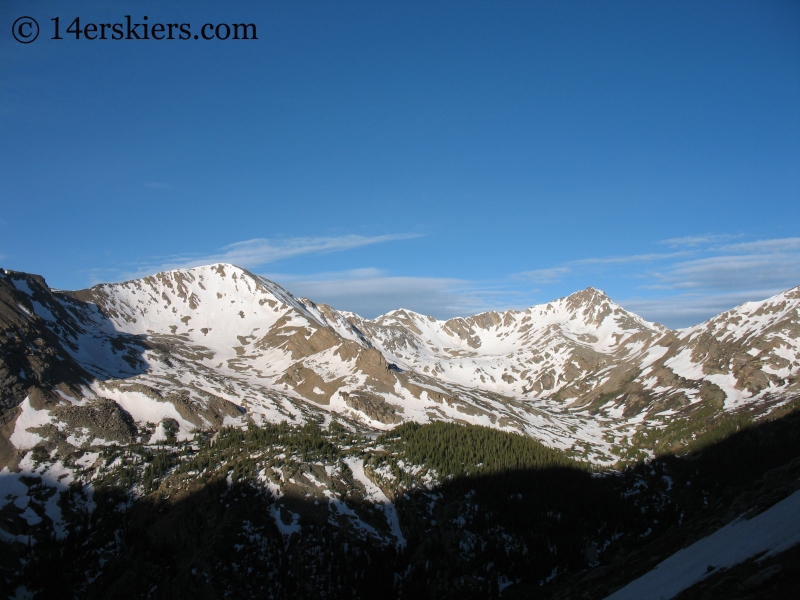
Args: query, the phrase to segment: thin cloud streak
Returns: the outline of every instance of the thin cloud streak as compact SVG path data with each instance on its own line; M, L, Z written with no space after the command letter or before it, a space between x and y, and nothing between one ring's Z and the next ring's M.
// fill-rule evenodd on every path
M775 254L726 255L704 258L675 264L668 271L652 274L659 283L652 285L643 285L642 289L690 289L723 290L772 289L779 288L786 289L800 283L800 253L780 253Z
M307 297L315 302L328 304L338 309L353 312L365 318L373 318L391 311L402 308L438 318L448 318L461 314L472 314L484 308L482 302L468 292L469 283L458 279L417 277L387 276L377 269L362 269L352 272L321 274L301 277L277 274L263 275L284 287L296 296Z
M637 314L650 321L661 323L673 329L690 327L701 323L722 313L746 302L760 301L780 293L784 289L762 289L734 293L709 295L701 294L682 294L666 297L622 299L616 302L626 309Z
M673 328L693 325L746 301L762 299L800 284L800 237L710 246L737 236L715 235L668 239L663 242L697 247L668 253L651 253L612 257L591 257L548 268L514 273L499 280L481 281L447 278L390 275L380 269L370 268L306 275L264 274L295 294L370 318L401 308L444 319L495 310L522 309L541 301L549 286L561 284L562 289L550 297L563 294L563 282L575 282L574 290L587 285L605 287L599 276L642 280L637 288L650 297L634 297L619 304L650 320L655 320ZM259 238L227 245L214 255L165 258L159 265L142 266L131 276L136 277L167 269L185 268L220 262L232 263L250 269L300 255L330 253L376 244L420 237L411 233L378 236L305 237L276 240ZM544 289L524 289L524 283L540 284Z
M722 246L720 250L731 252L771 253L776 252L784 252L800 250L800 237L794 237L790 238L781 238L769 240L762 240Z
M239 242L223 247L223 253L216 256L212 262L229 262L248 268L257 266L300 255L316 253L330 253L375 244L421 237L417 234L393 234L380 236L364 236L352 235L336 237L313 237L293 238L285 240L272 240L261 238Z
M574 265L581 265L626 264L640 262L652 262L688 256L692 253L689 251L680 251L672 253L654 253L612 257L602 257L582 259L572 261L567 264Z
M355 313L365 318L374 318L393 310L404 309L440 319L447 319L459 316L469 316L488 311L518 308L525 301L526 293L485 282L479 282L450 278L391 276L378 269L371 268L340 272L301 276L286 274L263 274L263 276L276 282L297 296L308 298L318 303L329 304L337 309Z
M683 246L694 247L711 244L724 242L741 237L741 235L721 234L706 234L706 235L679 237L662 240L657 243L667 245L674 247L679 247Z
M561 266L518 273L511 276L544 284L559 283L566 275L575 276L584 275L589 272L588 267L616 266L639 263L656 263L682 258L691 260L672 261L663 266L638 273L628 273L629 277L648 279L653 283L643 283L639 289L665 290L694 289L719 290L735 290L789 288L800 282L800 238L794 237L733 244L714 248L689 250L670 253L654 253L612 257L592 257L571 261ZM727 236L704 236L702 240L722 239ZM664 242L678 240L701 240L700 236L694 238L676 238Z
M593 265L620 265L636 263L656 262L676 258L691 256L692 251L680 251L671 253L655 253L610 257L593 257L569 261L563 266L519 272L510 276L515 279L522 279L538 283L560 283L565 276L579 274L583 271L582 267Z
M273 240L265 238L259 238L238 242L222 247L219 253L202 256L182 256L168 258L159 263L139 266L135 271L126 273L125 277L140 277L162 271L183 268L189 268L218 263L230 263L245 268L250 269L300 255L332 253L382 243L417 238L420 234L391 234L378 236L366 236L352 235L333 237L304 237Z
M684 327L701 322L746 301L760 300L800 284L800 237L791 237L727 244L722 243L742 236L712 234L668 239L658 243L685 249L670 253L656 253L614 257L593 257L567 262L560 266L515 274L517 278L529 277L544 285L560 283L562 278L576 283L579 288L591 277L591 285L603 285L596 279L599 273L611 271L616 278L638 279L643 282L637 288L653 295L647 298L634 298L620 304L648 319L659 321L670 327Z

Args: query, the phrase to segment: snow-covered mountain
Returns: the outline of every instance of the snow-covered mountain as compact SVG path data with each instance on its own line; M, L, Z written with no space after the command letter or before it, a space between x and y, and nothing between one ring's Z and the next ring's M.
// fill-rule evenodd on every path
M491 312L442 322L401 308L371 320L294 296L276 284L229 264L163 272L151 277L74 292L51 291L40 276L0 270L0 402L5 413L0 424L0 459L8 465L24 450L45 442L55 446L124 442L148 436L151 442L173 432L185 440L197 429L214 429L229 424L336 419L373 430L388 429L401 422L441 420L473 423L523 433L605 465L639 452L650 453L660 444L683 443L717 417L744 411L756 419L800 395L800 287L760 302L748 303L692 328L673 331L628 312L593 287L524 311Z

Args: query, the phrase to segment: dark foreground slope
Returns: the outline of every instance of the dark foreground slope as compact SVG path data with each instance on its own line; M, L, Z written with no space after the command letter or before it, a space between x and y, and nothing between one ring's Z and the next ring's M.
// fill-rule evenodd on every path
M658 515L650 533L638 539L631 538L600 556L597 564L588 566L556 579L550 585L540 586L528 581L509 588L504 597L561 599L576 598L601 599L646 573L667 557L716 531L741 515L747 518L755 516L800 489L800 413L796 404L774 420L744 428L722 440L682 456L668 455L629 470L618 477L634 484L642 507L653 508ZM797 551L791 551L764 565L756 565L738 572L717 571L709 581L713 584L725 578L725 586L714 588L705 581L682 593L681 598L771 598L796 597L789 592L798 582L791 574L797 572ZM784 578L751 578L775 562L784 564ZM667 490L652 496L659 477L667 482Z
M143 448L109 448L105 461L110 466L87 502L88 488L73 484L58 500L69 531L61 540L49 535L46 515L32 527L10 508L1 516L6 530L31 535L31 545L0 544L4 582L9 594L23 586L40 598L494 598L578 598L603 598L677 550L705 536L744 512L755 514L797 490L800 473L800 412L788 410L786 416L747 428L701 450L681 456L665 456L618 473L599 473L527 438L481 428L437 423L425 426L407 424L373 442L336 427L329 430L285 425L224 431L213 440L200 437L192 444L166 444L158 450ZM325 502L306 493L273 496L258 473L277 464L299 481L304 474L324 478L324 466L359 455L373 477L384 482L399 473L385 491L395 501L405 544L378 535L385 523L381 509L360 497L356 485L344 493L343 511L353 511L376 535L340 525ZM738 586L752 594L793 589L797 552L780 557L782 575L754 577L761 571L752 565L722 581L709 579L694 597L725 597ZM331 484L346 487L356 479L346 474ZM435 467L438 483L431 481L422 465ZM131 503L131 490L143 497ZM289 522L299 528L287 534Z

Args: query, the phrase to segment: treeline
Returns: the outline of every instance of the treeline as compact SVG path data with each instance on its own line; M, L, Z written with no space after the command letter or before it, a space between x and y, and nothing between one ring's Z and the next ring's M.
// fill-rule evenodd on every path
M315 423L296 425L283 422L260 426L251 423L246 430L226 426L214 436L207 432L199 432L193 441L148 447L138 444L127 447L111 446L100 451L107 469L118 458L120 463L101 474L94 482L94 486L119 487L126 490L140 484L147 495L157 490L166 475L174 470L177 474L204 473L203 480L230 470L233 482L251 479L264 464L273 465L286 462L334 462L343 454L343 450L366 440L335 422L325 431Z
M232 481L243 481L253 477L261 464L274 465L280 462L275 456L282 453L288 463L294 458L302 462L333 462L342 455L340 445L345 442L353 442L353 436L335 427L326 432L313 422L302 425L291 425L285 422L276 424L266 424L260 427L251 423L246 430L231 427L223 428L213 440L198 438L199 451L180 462L177 473L215 471L225 465L230 472Z
M266 424L259 426L251 423L246 430L230 427L222 429L212 444L217 451L231 448L246 452L250 452L262 450L272 446L280 446L285 448L287 455L295 453L304 461L314 459L335 460L340 454L339 447L330 441L329 437L320 428L316 423L310 422L300 426L283 422L276 424Z
M558 467L589 468L584 464L577 462L558 450L550 448L531 438L478 425L464 425L442 422L435 422L424 425L409 421L378 437L377 442L410 465L422 465L434 469L442 476L459 477L519 470Z
M68 534L64 539L53 538L42 519L33 545L0 546L0 587L42 589L39 597L80 597L85 598L152 597L366 598L496 600L503 586L502 598L602 598L698 536L724 516L774 501L796 489L800 447L800 402L786 407L786 417L745 427L727 438L688 455L659 457L613 474L589 472L588 467L527 437L481 427L441 423L402 425L371 442L338 426L276 424L201 434L194 441L159 447L109 447L102 451L110 485L100 487L93 478L92 511L88 510L89 492L79 485L69 486L58 501ZM326 504L311 497L286 497L280 507L300 519L301 535L283 536L276 526L272 499L251 476L271 463L297 469L301 461L333 460L352 452L396 462L433 468L446 480L431 486L405 486L394 502L407 546L396 549L338 526ZM160 491L130 505L129 486L134 482L156 492L165 478L177 471L200 483L186 495L171 494L170 481ZM352 503L350 507L371 524L373 515Z
M120 447L115 444L104 448L100 451L100 455L104 460L105 469L93 479L93 488L107 490L115 488L122 490L127 490L136 485L141 485L145 493L150 493L158 489L161 481L171 468L179 462L178 453L166 447L160 447L155 450L139 444ZM117 459L118 463L112 469L108 467Z

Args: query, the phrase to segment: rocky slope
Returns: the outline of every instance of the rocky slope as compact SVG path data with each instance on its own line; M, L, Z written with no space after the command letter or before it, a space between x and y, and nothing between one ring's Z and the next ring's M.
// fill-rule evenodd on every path
M691 515L702 521L710 498L717 528L754 504L774 501L796 489L796 431L800 358L800 287L732 310L694 327L674 332L629 313L592 287L541 306L442 321L401 309L371 320L295 297L275 283L222 263L73 292L51 290L40 276L0 270L0 551L0 579L23 597L43 569L59 573L39 595L69 588L75 596L118 597L122 585L141 590L130 597L150 597L152 585L173 586L158 597L180 597L177 588L211 598L229 590L280 597L364 595L422 596L450 591L457 597L495 597L504 589L536 590L555 578L568 598L579 588L612 590L680 547ZM600 586L584 572L602 559L622 566ZM629 558L642 541L652 540L654 550L637 562ZM261 574L244 580L222 554ZM784 463L791 463L776 483L757 483ZM710 447L740 430L745 444ZM771 492L742 499L742 482ZM596 475L614 465L635 464L623 473ZM59 571L69 555L81 566ZM454 428L446 423L466 423L490 428ZM674 463L671 454L688 451L692 456Z
M0 273L0 379L3 414L2 459L7 465L36 445L80 447L105 442L158 441L173 426L179 439L188 439L195 430L216 429L226 424L341 420L361 428L384 430L402 422L439 420L474 423L522 433L606 466L688 443L700 432L738 414L757 419L800 394L800 287L763 301L745 304L695 327L677 332L639 318L593 288L523 311L494 312L442 321L400 309L371 320L295 297L276 284L234 266L221 264L162 273L139 280L71 292L52 291L39 276L7 271Z

